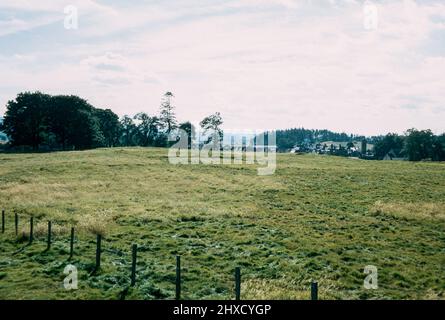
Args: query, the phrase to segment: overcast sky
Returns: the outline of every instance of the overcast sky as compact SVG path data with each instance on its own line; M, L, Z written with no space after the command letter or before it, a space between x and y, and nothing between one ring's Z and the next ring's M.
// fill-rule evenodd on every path
M4 114L6 102L15 97L18 92L38 90L53 94L73 94L81 96L97 107L110 108L121 116L143 111L153 114L158 111L162 93L172 90L179 120L199 121L207 115L219 110L225 121L225 128L242 129L286 128L290 127L323 128L367 135L403 131L411 127L432 129L437 133L445 131L445 2L426 0L375 1L349 0L180 0L159 1L92 0L0 0L0 114ZM78 29L65 29L64 24L67 15L63 11L68 4L78 8ZM375 5L378 20L368 9Z

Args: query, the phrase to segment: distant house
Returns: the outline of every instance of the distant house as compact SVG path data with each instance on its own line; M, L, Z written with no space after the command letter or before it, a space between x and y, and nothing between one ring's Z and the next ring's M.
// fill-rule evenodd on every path
M290 151L290 153L299 153L300 151L300 147L297 146L293 147Z
M275 145L255 145L254 150L254 151L263 152L276 152L277 150L277 146Z
M383 160L387 160L402 161L407 159L403 157L398 157L392 148L383 158Z
M4 132L0 131L0 144L2 145L8 143L9 140L7 136ZM0 117L0 125L3 124L3 119L4 118Z
M383 160L393 160L395 157L396 159L396 157L395 153L393 149L391 149L383 158Z

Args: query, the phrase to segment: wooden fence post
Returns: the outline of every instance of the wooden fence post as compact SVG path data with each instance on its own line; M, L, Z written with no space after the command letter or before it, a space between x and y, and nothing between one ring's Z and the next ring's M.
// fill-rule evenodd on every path
M95 271L98 271L100 267L101 253L101 241L102 237L99 233L97 236L96 249L96 264Z
M236 300L240 300L241 292L241 276L240 267L236 267L235 270L235 298Z
M30 228L29 239L29 243L30 245L33 241L33 217L31 217L30 220Z
M15 211L15 233L17 237L18 234L18 228L19 218L17 213Z
M6 232L5 231L5 210L2 210L2 233Z
M176 256L176 300L180 300L181 292L181 269L180 260L180 256Z
M71 228L70 246L70 254L69 258L70 260L73 256L74 242L74 227Z
M138 245L134 244L132 246L132 259L131 276L131 286L134 286L136 281L136 269L137 251L137 246Z
M318 300L318 283L313 281L312 280L311 287L311 300Z
M47 250L49 250L51 246L51 233L52 225L51 221L48 221L48 225L47 242Z

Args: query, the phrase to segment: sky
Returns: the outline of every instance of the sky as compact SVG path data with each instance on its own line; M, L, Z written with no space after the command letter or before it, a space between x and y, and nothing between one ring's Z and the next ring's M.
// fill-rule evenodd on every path
M52 94L72 94L81 96L98 108L110 108L120 116L144 112L154 114L158 112L162 96L167 91L173 91L178 120L198 123L203 117L218 111L224 119L224 128L232 130L255 130L300 127L331 130L358 134L373 135L395 132L401 133L410 128L431 129L436 133L445 132L445 2L428 0L193 0L143 1L107 0L0 0L0 115L5 112L7 102L23 91L40 91ZM77 29L74 17L77 10Z

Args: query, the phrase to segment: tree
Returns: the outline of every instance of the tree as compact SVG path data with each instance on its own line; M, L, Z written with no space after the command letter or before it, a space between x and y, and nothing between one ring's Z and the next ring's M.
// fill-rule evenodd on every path
M109 117L111 118L118 117L110 110L106 111L95 108L84 99L73 95L60 95L51 97L47 107L48 132L51 139L48 139L47 144L57 148L60 146L64 149L87 149L107 145L107 141L106 136L110 136L110 133L102 131L101 127L105 128L107 125L101 122L101 118Z
M49 108L49 113L48 117L49 127L50 131L53 133L54 137L48 142L51 147L57 148L61 146L63 150L66 150L68 143L68 136L73 133L69 131L72 129L69 124L70 120L73 116L73 113L77 112L77 109L73 108L71 98L68 96L58 96L52 98Z
M432 150L433 154L432 155L432 160L435 161L445 161L445 132L444 134L434 137L433 145Z
M221 141L223 137L223 132L220 126L224 123L223 122L222 118L219 112L217 112L213 114L204 118L200 123L200 125L203 130L204 135L208 135L210 130L210 135L208 138L206 143L208 143L212 141L212 137L213 135L217 135Z
M120 121L121 127L121 144L125 146L133 146L137 144L138 143L137 138L138 131L137 127L134 123L132 117L131 119L128 115L124 115Z
M177 123L173 105L172 104L172 98L175 96L170 92L166 92L163 97L160 108L160 114L159 119L161 126L165 129L167 134L170 134L171 131L176 128Z
M101 131L104 138L105 144L108 147L112 147L116 146L119 142L119 138L121 131L121 127L118 116L113 112L109 109L101 110L103 109L96 109L95 113L99 121L99 126Z
M188 148L190 149L194 140L195 140L195 129L193 125L189 121L185 121L187 122L184 122L179 125L179 129L183 130L187 133L188 139Z
M104 146L104 137L100 129L99 121L92 113L87 110L80 110L74 114L69 123L69 135L67 140L68 144L72 146L77 150L89 149Z
M47 107L50 99L49 95L38 92L32 93L27 92L23 93L19 93L15 100L8 101L7 108L2 126L2 130L9 136L10 142L13 146L30 145L33 150L37 150L40 144L44 142L47 137Z
M387 135L375 142L374 149L375 154L378 159L382 159L392 150L396 156L400 156L403 152L404 144L404 138L394 133L388 133Z
M423 130L409 129L406 133L405 151L410 161L419 161L423 159L432 158L433 152L433 140L434 136L431 130Z
M134 119L139 121L139 124L137 126L139 134L141 138L141 145L146 146L154 145L157 138L159 134L159 128L160 124L159 122L159 118L155 116L151 117L145 113L141 112L135 115Z

